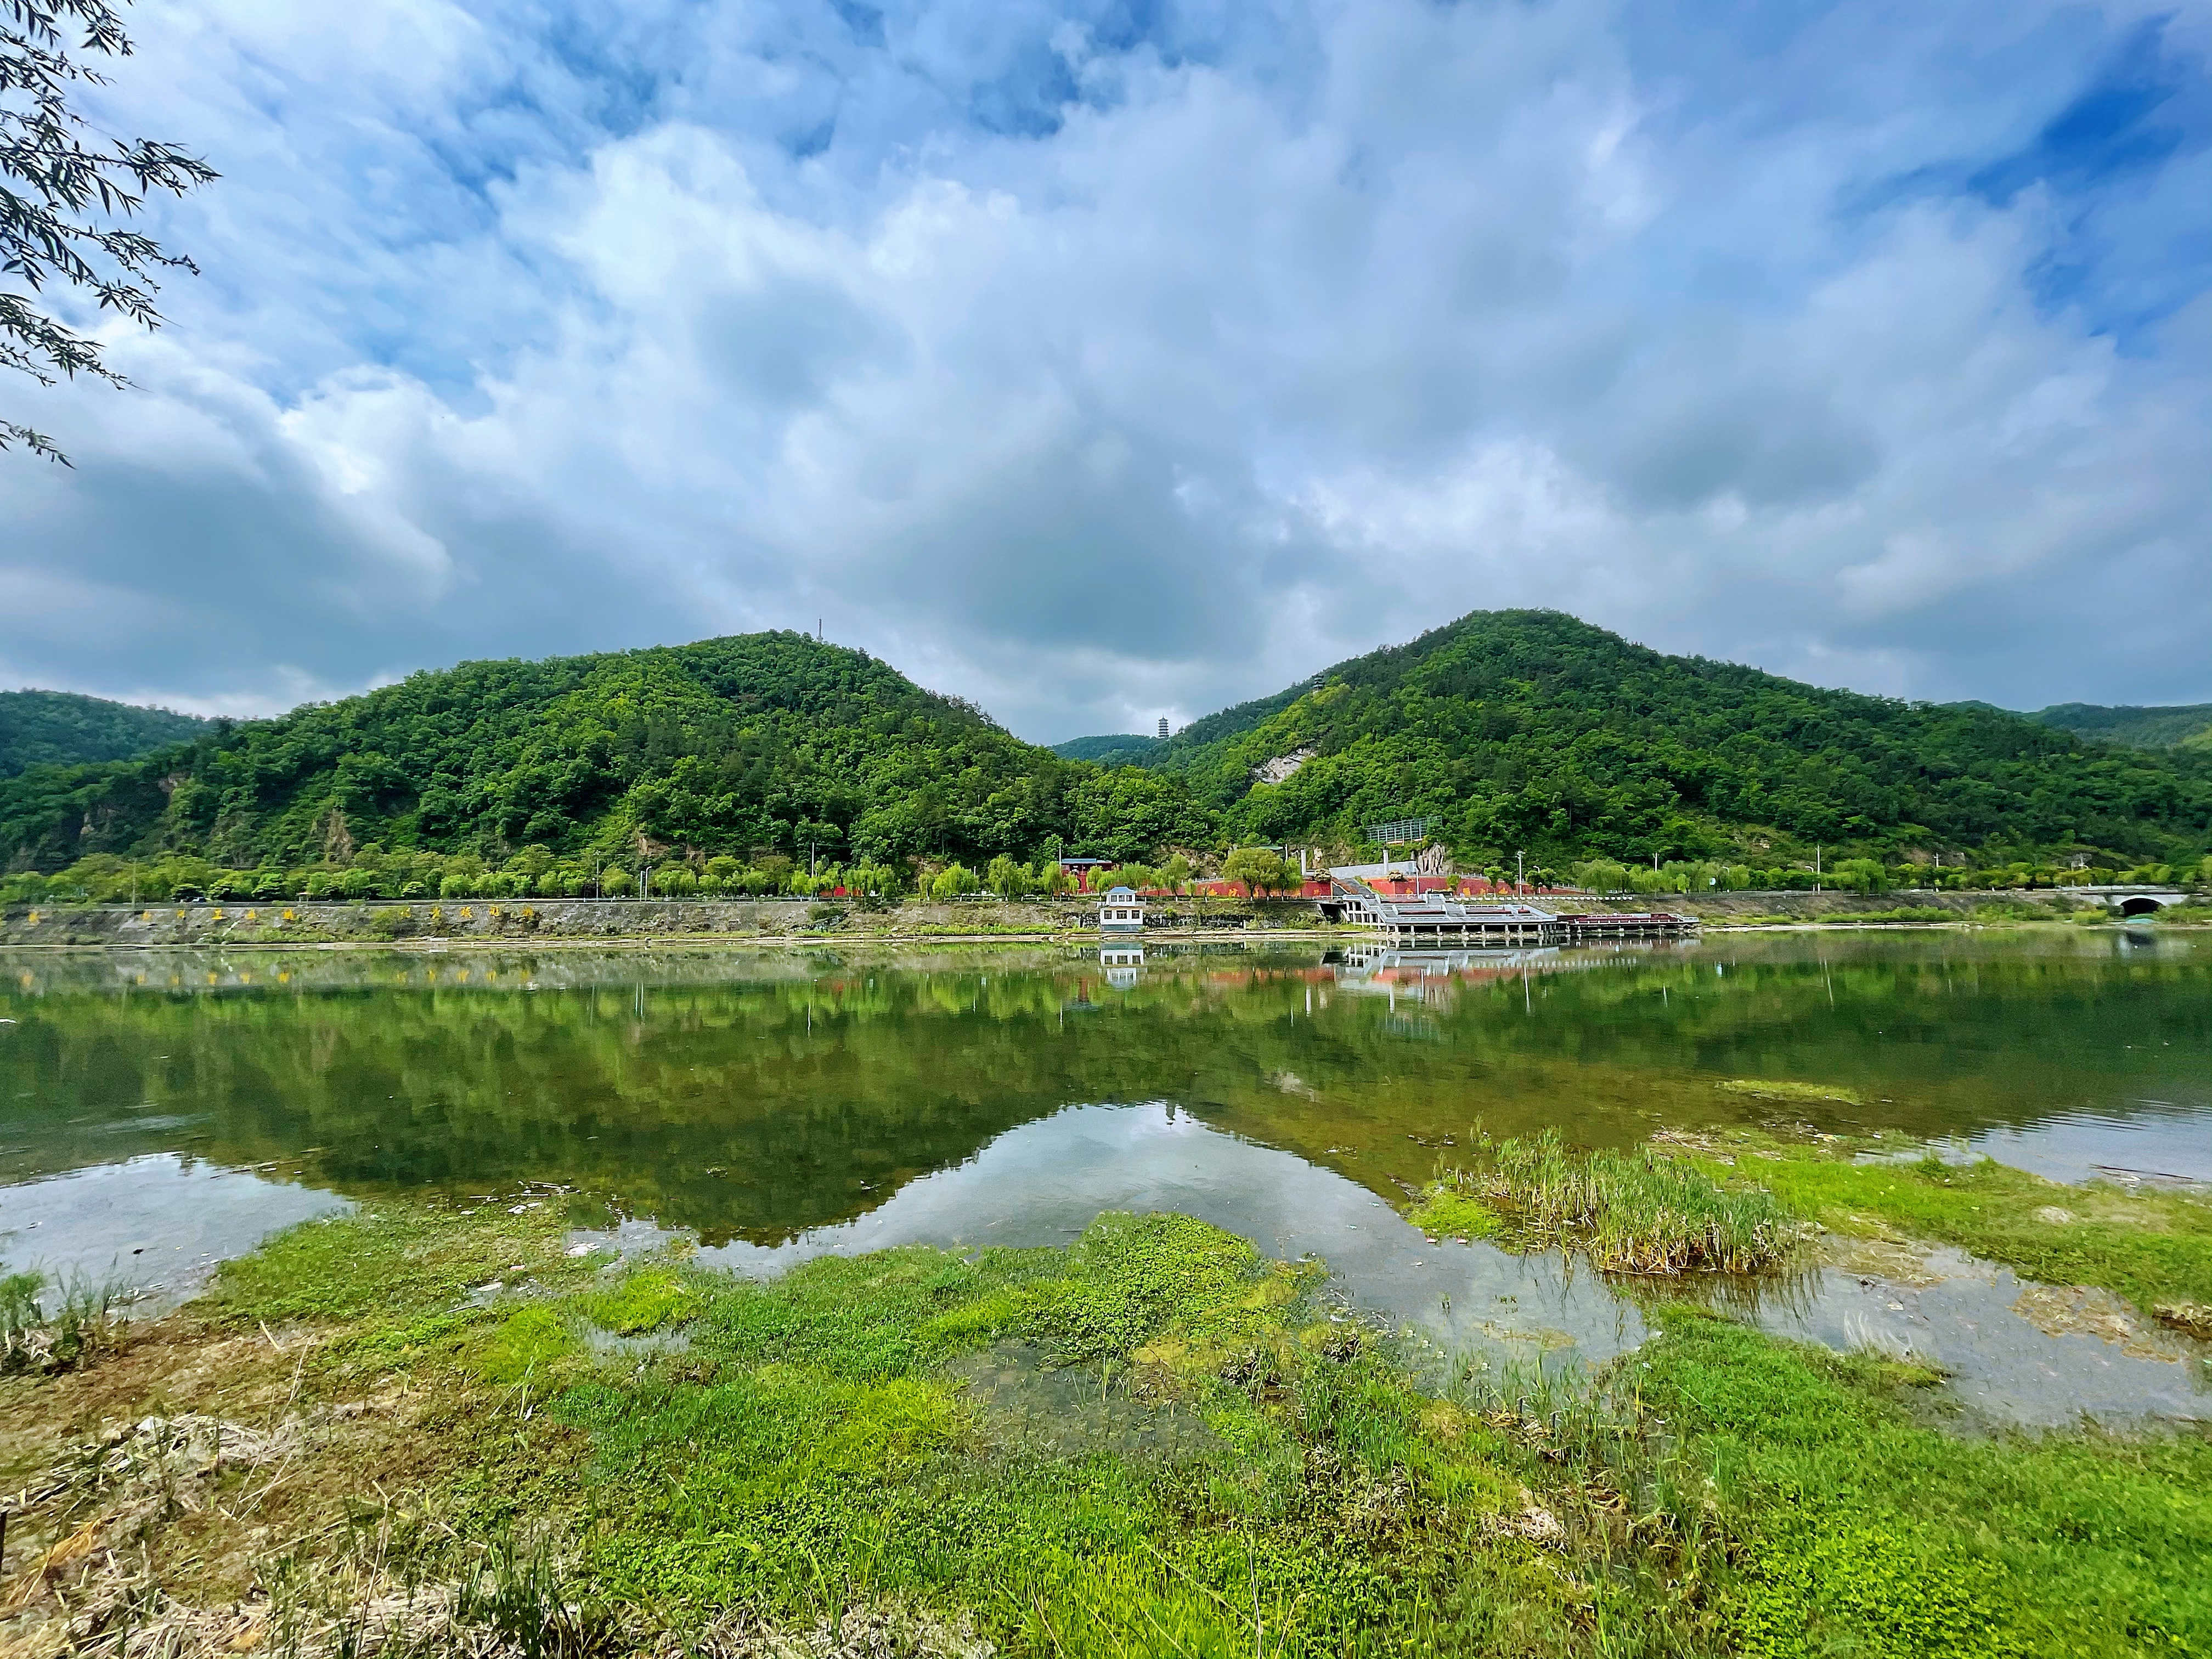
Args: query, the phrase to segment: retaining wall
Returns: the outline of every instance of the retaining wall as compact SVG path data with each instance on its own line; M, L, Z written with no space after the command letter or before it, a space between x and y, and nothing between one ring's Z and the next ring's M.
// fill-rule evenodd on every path
M1004 902L990 899L903 904L871 908L848 901L814 899L529 899L507 900L244 903L232 902L129 906L35 906L0 911L0 944L22 945L143 946L331 943L422 944L435 942L832 936L936 938L975 935L1097 935L1095 900ZM1151 931L1160 933L1312 927L1318 917L1310 901L1185 901L1154 907Z

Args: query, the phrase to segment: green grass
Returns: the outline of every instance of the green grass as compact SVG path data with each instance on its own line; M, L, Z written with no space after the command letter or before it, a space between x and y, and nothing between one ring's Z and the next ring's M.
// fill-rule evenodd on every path
M1759 1273L1784 1266L1801 1250L1804 1231L1771 1194L1744 1181L1656 1150L1574 1152L1548 1129L1532 1139L1475 1140L1476 1164L1443 1176L1412 1216L1417 1224L1442 1232L1480 1231L1516 1249L1543 1249L1561 1243L1582 1252L1602 1272L1670 1274L1691 1271Z
M1679 1653L2012 1656L2207 1652L2212 1628L2212 1443L2203 1434L1963 1437L1926 1424L1931 1376L1911 1367L1790 1346L1695 1309L1656 1308L1657 1339L1599 1379L1579 1385L1535 1376L1446 1400L1420 1392L1374 1344L1323 1349L1308 1274L1261 1261L1240 1243L1180 1218L1108 1218L1067 1251L992 1252L971 1260L919 1249L812 1264L775 1283L710 1288L680 1368L581 1382L555 1408L592 1443L592 1572L603 1593L662 1607L750 1605L788 1623L850 1603L913 1604L964 1616L1010 1654ZM1006 1400L963 1386L962 1356L1019 1343L1061 1414L1116 1413L1133 1433L1045 1451L1008 1430ZM1204 1432L1179 1441L1158 1432L1169 1414L1194 1416Z
M1887 1232L1951 1245L2050 1284L2101 1285L2128 1297L2146 1311L2162 1303L2212 1302L2212 1203L2185 1193L2166 1191L2122 1192L2108 1185L2062 1186L1988 1159L1955 1165L1929 1158L1909 1163L1856 1163L1827 1151L1768 1146L1736 1162L1735 1173L1749 1173L1792 1211L1841 1233L1863 1235ZM1730 1173L1725 1165L1693 1159L1716 1178ZM2063 1211L2069 1219L2046 1218L2052 1211Z
M606 1330L623 1335L643 1334L690 1318L703 1306L703 1292L698 1285L665 1267L653 1266L631 1272L610 1286L585 1297L578 1305L582 1316Z
M1821 913L1809 919L1823 922L1844 923L1959 923L1969 919L1960 911L1940 906L1901 906L1853 911L1841 910Z
M1347 1507L1410 1502L1385 1473L1407 1462L1421 1402L1359 1345L1342 1343L1310 1304L1313 1271L1261 1260L1244 1243L1187 1218L1108 1216L1064 1251L989 1252L973 1260L922 1248L811 1263L769 1285L724 1282L691 1322L681 1373L580 1385L556 1408L592 1436L604 1485L593 1563L620 1593L664 1605L720 1606L736 1598L793 1622L848 1600L915 1599L963 1609L1016 1651L1245 1654L1392 1650L1435 1612L1399 1595L1374 1546L1375 1522L1346 1529ZM1012 1389L981 1398L963 1384L956 1362L985 1350L1006 1354ZM1028 1395L1077 1441L1056 1455L1028 1444L1018 1426ZM1333 1449L1322 1480L1312 1453Z
M492 1279L512 1280L520 1273L571 1279L578 1270L562 1255L561 1212L552 1204L532 1202L518 1214L505 1202L470 1206L392 1203L309 1222L280 1235L253 1255L223 1263L210 1297L215 1312L239 1322L356 1321L438 1307Z
M1483 1200L1443 1182L1432 1184L1407 1215L1407 1220L1427 1235L1466 1239L1494 1237L1506 1227L1506 1218Z
M1703 1470L1740 1543L1738 1589L1728 1598L1726 1621L1740 1652L1784 1655L1850 1651L1871 1655L2204 1653L2212 1632L2212 1442L2200 1431L2126 1439L2097 1433L1972 1438L1918 1425L1896 1402L1890 1366L1780 1344L1719 1318L1678 1310L1662 1316L1662 1335L1639 1359L1639 1410L1680 1437L1684 1463Z
M577 1346L572 1336L545 1328L535 1316L519 1325L511 1305L477 1306L470 1293L492 1284L538 1295L588 1285L602 1258L570 1258L563 1249L564 1224L557 1200L482 1203L392 1202L308 1222L277 1236L255 1254L223 1263L201 1306L225 1325L267 1328L298 1322L329 1328L331 1339L315 1352L316 1367L343 1376L435 1360L464 1365L480 1382L539 1383L556 1358ZM658 1278L637 1286L628 1306L641 1309L661 1291Z
M1857 1161L1852 1143L1805 1147L1744 1132L1732 1138L1743 1150L1735 1158L1648 1147L1633 1152L1571 1151L1550 1133L1526 1141L1476 1142L1476 1162L1437 1181L1407 1218L1433 1235L1492 1237L1516 1249L1568 1244L1607 1271L1666 1273L1714 1268L1758 1272L1788 1264L1809 1223L1846 1236L1888 1237L1952 1246L2045 1283L2103 1286L2127 1297L2143 1311L2212 1304L2212 1201L2190 1192L2061 1185L1989 1159L1951 1164L1931 1155L1905 1161ZM1741 1080L1719 1086L1777 1098L1837 1098L1834 1085Z
M1319 1266L1268 1261L1240 1240L1186 1217L1106 1215L1065 1249L961 1253L915 1247L813 1261L760 1283L662 1259L611 1267L568 1259L547 1212L392 1206L295 1230L221 1275L210 1329L260 1320L320 1325L329 1336L301 1400L423 1401L386 1431L407 1437L361 1467L362 1513L396 1467L447 1471L421 1500L412 1578L462 1576L466 1616L522 1632L558 1615L574 1659L681 1644L733 1610L788 1632L853 1609L893 1610L914 1629L964 1630L1008 1656L1609 1655L1948 1656L2212 1655L2212 1436L1961 1435L1944 1428L1941 1380L1913 1367L1789 1345L1702 1310L1647 1297L1654 1339L1600 1375L1486 1372L1439 1391L1417 1382L1389 1339L1329 1308ZM1601 1243L1608 1205L1644 1246L1663 1211L1705 1231L1787 1227L1787 1212L1734 1170L1654 1154L1574 1156L1546 1140L1486 1148L1498 1208L1454 1188L1431 1198L1434 1214L1559 1230ZM1804 1181L1853 1166L1790 1155L1756 1164ZM477 1308L466 1292L520 1263L520 1290ZM304 1556L349 1547L342 1526L286 1546ZM1882 1166L1883 1180L1941 1184L1919 1166ZM603 1352L584 1340L596 1328L639 1340ZM311 1453L287 1483L321 1479Z

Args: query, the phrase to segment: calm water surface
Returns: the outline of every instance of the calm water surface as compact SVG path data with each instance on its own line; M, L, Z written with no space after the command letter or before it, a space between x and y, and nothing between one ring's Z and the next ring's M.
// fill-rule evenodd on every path
M680 1229L732 1264L764 1269L811 1254L906 1241L1030 1243L1064 1240L1107 1206L1203 1214L1280 1254L1326 1255L1361 1301L1455 1347L1486 1340L1601 1355L1638 1340L1636 1311L1554 1260L1425 1242L1392 1209L1479 1127L1503 1135L1551 1126L1582 1144L1631 1143L1654 1131L1774 1121L1953 1139L2060 1179L2212 1180L2212 945L2187 935L2087 930L2033 934L1758 934L1635 950L1408 957L1304 949L1149 950L1141 963L1064 947L953 951L14 954L0 963L0 1263L176 1286L270 1231L350 1200L406 1190L489 1196L531 1182L560 1185L582 1227ZM1715 1086L1739 1078L1817 1083L1852 1098L1784 1106ZM1788 1316L1815 1335L1841 1316L1814 1297Z

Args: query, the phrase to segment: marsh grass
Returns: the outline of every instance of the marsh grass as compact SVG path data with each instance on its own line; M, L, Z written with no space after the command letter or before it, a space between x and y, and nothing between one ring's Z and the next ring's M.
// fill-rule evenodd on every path
M1711 1171L1662 1149L1576 1151L1548 1129L1533 1139L1494 1141L1479 1133L1473 1143L1478 1163L1444 1174L1411 1218L1419 1225L1459 1232L1449 1222L1467 1218L1466 1206L1476 1206L1495 1221L1484 1231L1516 1249L1542 1249L1561 1244L1582 1252L1602 1272L1637 1274L1761 1273L1788 1267L1801 1255L1808 1230L1771 1192L1738 1179L1725 1183Z
M83 1364L114 1341L116 1323L121 1311L132 1299L127 1290L114 1282L81 1280L58 1285L41 1272L27 1271L0 1276L0 1373L65 1370Z
M592 1659L618 1656L1242 1656L1853 1654L1887 1659L2212 1652L2212 1438L2193 1429L2130 1441L2093 1433L1966 1439L1926 1425L1930 1376L1882 1356L1800 1349L1667 1297L1650 1297L1651 1340L1598 1374L1508 1369L1426 1389L1385 1334L1333 1317L1319 1267L1266 1261L1237 1238L1180 1216L1106 1216L1065 1249L964 1253L916 1248L817 1260L760 1283L668 1260L568 1265L542 1213L392 1208L301 1230L227 1275L203 1311L233 1346L263 1345L263 1316L307 1359L269 1404L323 1425L298 1442L254 1443L248 1488L211 1480L198 1507L149 1510L84 1559L112 1565L121 1589L57 1579L95 1652ZM264 1558L241 1602L191 1594L179 1581L226 1527L264 1528ZM1540 1145L1505 1161L1522 1190L1589 1196L1577 1159ZM1041 1440L1014 1419L1033 1402L1076 1401L1102 1431ZM596 1351L582 1334L618 1325L683 1339L681 1349ZM11 1378L0 1407L34 1406L68 1378ZM251 1500L273 1486L301 1504L281 1529Z
M1800 1145L1740 1132L1731 1138L1735 1156L1684 1153L1685 1159L1714 1180L1753 1177L1790 1209L1839 1234L1912 1239L1948 1244L2046 1284L2098 1285L2125 1297L2147 1313L2162 1303L2212 1304L2212 1197L2181 1190L2124 1189L2104 1182L2067 1187L1984 1158L1958 1164L1929 1154L1899 1159L1888 1142ZM1856 1161L1862 1150L1884 1154L1875 1161Z

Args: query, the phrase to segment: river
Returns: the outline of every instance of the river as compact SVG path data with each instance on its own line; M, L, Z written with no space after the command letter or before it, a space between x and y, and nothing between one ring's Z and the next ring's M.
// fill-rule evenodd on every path
M1504 1334L1601 1357L1636 1340L1636 1309L1556 1261L1422 1240L1396 1212L1473 1135L1551 1128L1585 1146L1753 1124L1818 1133L1892 1131L1992 1155L2062 1181L2212 1182L2212 941L2178 932L2104 930L1723 933L1688 945L1411 957L1300 945L892 949L13 953L0 969L0 1266L179 1295L273 1228L392 1193L508 1199L526 1187L568 1207L580 1239L695 1240L707 1259L758 1272L808 1254L901 1243L1060 1243L1103 1208L1182 1209L1246 1234L1275 1254L1326 1256L1356 1299L1450 1347ZM1724 1086L1746 1080L1804 1085L1784 1098ZM1817 1294L1785 1317L1821 1335Z

